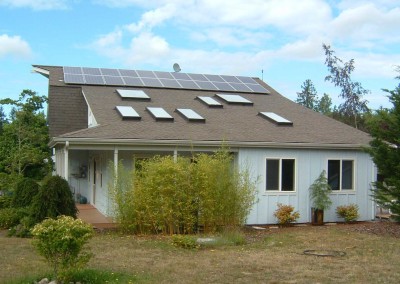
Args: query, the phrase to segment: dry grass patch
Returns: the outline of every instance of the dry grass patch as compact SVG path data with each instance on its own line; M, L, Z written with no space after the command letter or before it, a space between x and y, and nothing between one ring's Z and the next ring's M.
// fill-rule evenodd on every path
M259 231L246 232L249 241L245 245L233 246L222 245L196 250L187 250L174 247L169 236L155 237L140 237L112 234L97 235L90 243L95 256L89 264L89 268L133 274L140 283L147 283L267 283L397 283L400 278L400 243L398 238L365 234L348 230L350 225L339 225L330 227L298 227ZM3 268L10 259L19 268L13 268L15 277L20 276L23 270L33 273L30 261L17 263L20 258L34 258L38 268L46 269L28 244L30 240L12 239L0 237L0 243L5 249L6 258L2 255L0 264ZM344 257L321 257L304 255L303 251L309 249L334 250L347 252ZM0 270L0 280L13 275Z

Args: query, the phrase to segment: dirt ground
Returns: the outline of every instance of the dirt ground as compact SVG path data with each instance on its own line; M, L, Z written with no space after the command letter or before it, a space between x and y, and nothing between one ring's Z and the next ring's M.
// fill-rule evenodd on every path
M378 236L389 236L397 238L400 238L400 223L394 222L387 220L379 220L375 221L365 222L343 223L327 224L324 226L334 226L341 230L348 231L357 232L365 234L370 234ZM281 232L275 224L270 226L254 227L257 228L262 228L265 230L259 229L255 229L251 226L246 228L246 239L248 243L252 243L256 242L265 237L266 234L272 234ZM291 230L295 230L299 226L295 226L286 229ZM312 226L309 224L299 225L302 226Z

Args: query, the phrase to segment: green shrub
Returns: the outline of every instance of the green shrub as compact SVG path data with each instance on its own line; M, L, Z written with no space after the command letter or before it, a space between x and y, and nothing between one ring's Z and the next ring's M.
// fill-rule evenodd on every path
M201 154L196 156L191 159L182 157L175 159L171 156L156 156L152 158L140 161L137 168L132 172L126 171L120 162L114 177L109 184L110 197L113 202L113 211L117 221L124 230L130 230L141 233L147 233L184 234L197 232L200 225L206 232L215 231L222 226L239 226L243 224L255 199L255 182L251 180L248 170L241 172L233 166L233 158L225 148L211 155Z
M38 223L47 218L55 218L61 215L71 216L76 218L77 213L77 209L73 197L72 193L66 180L59 176L50 176L45 179L42 186L39 190L38 194L34 198L32 202L32 219L34 223Z
M294 212L294 207L290 205L284 205L280 203L277 204L278 207L274 213L274 215L277 219L278 220L278 224L283 225L288 225L291 223L295 222L300 216L299 212L298 211Z
M326 177L326 172L327 171L323 170L318 177L309 188L310 194L310 199L312 204L312 208L322 210L329 209L332 203L331 198L330 200L330 195L332 191L330 186Z
M47 262L52 266L54 274L57 280L68 281L71 273L84 267L90 259L92 255L89 253L83 251L84 246L94 234L93 228L79 219L75 219L69 216L60 216L56 219L47 219L40 223L34 226L31 232L35 240L33 244L40 254L45 257Z
M34 180L30 178L24 178L17 183L12 202L12 206L15 207L23 207L30 206L34 197L38 192L39 191L39 187L38 183Z
M172 243L174 246L186 249L195 249L199 248L199 244L197 244L196 238L190 235L173 235L172 238Z
M338 206L336 209L337 216L341 218L344 218L345 222L348 222L355 221L359 218L358 209L359 209L358 205L354 204L350 204L348 205Z
M6 229L10 228L19 224L21 219L29 215L29 209L27 208L3 208L5 209L0 209L0 228Z
M13 198L11 195L3 195L1 196L0 197L0 209L6 208L10 208L12 206L12 202Z

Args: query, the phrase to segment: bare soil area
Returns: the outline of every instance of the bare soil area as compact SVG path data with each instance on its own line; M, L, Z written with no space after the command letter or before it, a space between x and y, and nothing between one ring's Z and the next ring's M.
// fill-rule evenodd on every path
M138 283L397 283L400 278L400 224L391 222L360 222L352 224L339 224L327 226L297 226L285 228L270 226L263 230L248 228L244 230L247 242L245 245L229 246L203 247L197 250L189 250L173 246L171 236L140 236L122 235L115 233L98 233L89 244L94 255L89 264L89 268L102 271L121 272L134 276ZM49 270L48 266L34 250L29 239L7 238L4 231L0 235L0 283L22 283L13 281L22 277L40 275ZM336 251L342 253L335 257L323 257L312 255L305 255L304 252L309 250L323 251Z

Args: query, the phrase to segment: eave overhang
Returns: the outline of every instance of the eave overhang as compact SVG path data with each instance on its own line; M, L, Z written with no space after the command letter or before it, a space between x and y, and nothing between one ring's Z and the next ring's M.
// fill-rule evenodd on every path
M49 146L53 147L65 145L68 142L71 147L78 149L80 146L86 149L92 145L97 147L100 146L129 146L133 147L144 146L177 147L210 147L217 148L222 145L226 145L232 148L264 148L297 149L349 150L361 150L369 146L362 144L335 144L319 143L289 142L285 143L255 141L228 141L224 140L218 141L213 141L175 140L159 140L137 139L105 139L81 138L55 137L50 141Z

